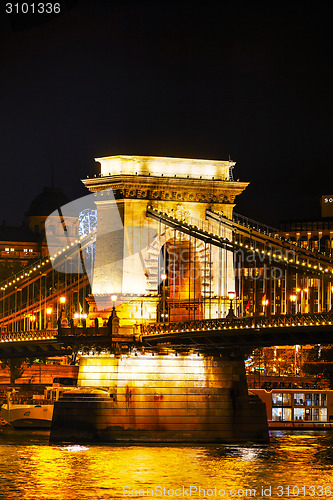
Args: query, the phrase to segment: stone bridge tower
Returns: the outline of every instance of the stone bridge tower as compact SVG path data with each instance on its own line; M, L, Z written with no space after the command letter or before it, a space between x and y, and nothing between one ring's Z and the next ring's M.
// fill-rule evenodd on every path
M181 233L146 215L149 206L174 215L178 218L192 223L205 221L205 210L210 208L231 217L236 198L249 183L233 181L232 170L235 162L176 158L119 155L95 159L101 166L101 175L81 181L92 193L112 189L114 197L110 198L105 191L105 198L100 192L97 202L97 231L95 264L92 289L92 295L99 298L98 303L103 305L103 312L98 311L92 296L89 300L91 321L97 316L107 318L111 308L115 304L120 318L120 328L125 333L133 333L137 325L151 321L174 321L225 316L227 306L227 293L235 289L232 253L220 248L212 247ZM110 208L116 205L124 228L122 233L110 232ZM127 249L139 246L144 249L129 260L125 258ZM223 228L222 236L230 237L230 230ZM148 228L148 232L140 233L137 228ZM138 242L139 238L148 240Z

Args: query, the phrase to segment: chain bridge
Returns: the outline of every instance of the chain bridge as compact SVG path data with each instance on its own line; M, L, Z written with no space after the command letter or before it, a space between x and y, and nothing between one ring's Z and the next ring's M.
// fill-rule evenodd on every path
M246 188L247 183L235 182L229 174L234 162L215 162L204 160L165 159L145 157L112 157L99 159L102 166L100 176L82 181L89 190L103 196L96 201L98 225L53 254L25 268L0 285L0 319L1 335L0 356L17 356L26 353L53 355L67 353L71 348L106 348L109 344L140 345L151 350L164 343L173 347L220 348L235 346L251 347L313 343L333 343L331 332L333 281L333 258L330 252L315 251L279 236L278 230L233 213L234 199ZM153 237L147 239L143 248L125 268L123 256L142 234L136 235L134 229L145 226L153 231ZM124 236L115 244L110 220L106 217L108 207L117 205L124 227ZM120 341L115 341L106 324L114 308L119 320L117 331ZM84 253L94 247L95 259L89 274L82 265ZM176 173L167 175L163 166L165 162ZM107 191L110 187L114 195L113 201L108 198Z
M0 284L0 359L11 358L80 355L79 381L82 387L105 387L110 393L106 404L116 408L118 421L109 411L110 422L105 430L113 441L118 431L125 440L131 431L150 440L220 440L236 442L268 439L267 420L261 403L249 397L243 357L257 347L288 345L333 344L333 267L332 246L314 251L306 244L280 237L277 230L233 213L236 197L246 189L248 182L234 181L232 174L234 162L120 155L97 159L101 167L100 175L82 180L94 200L94 212L87 232L78 237L68 234L79 214L71 214L72 222L67 221L68 206L63 207L51 228L53 240L64 242L49 248L49 256L27 267ZM59 416L57 432L63 433L69 418L64 405L64 427ZM99 419L89 413L87 424L90 429ZM81 403L72 400L75 416ZM82 198L77 205L89 212ZM71 435L76 432L77 422L73 421ZM101 415L101 429L106 423Z

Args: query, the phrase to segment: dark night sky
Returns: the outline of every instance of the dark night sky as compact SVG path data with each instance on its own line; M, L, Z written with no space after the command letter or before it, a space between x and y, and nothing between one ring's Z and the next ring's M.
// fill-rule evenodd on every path
M329 5L297 2L291 6L286 2L200 2L114 2L107 0L77 0L64 14L48 22L21 30L3 13L5 2L1 2L0 103L0 159L1 171L0 206L6 222L19 224L32 198L50 183L52 164L55 171L55 181L72 200L86 193L79 180L98 171L93 157L122 154L173 156L226 160L230 157L237 162L234 177L252 184L238 200L237 212L276 226L280 219L313 217L320 214L319 196L332 193L332 106L333 78L331 20Z

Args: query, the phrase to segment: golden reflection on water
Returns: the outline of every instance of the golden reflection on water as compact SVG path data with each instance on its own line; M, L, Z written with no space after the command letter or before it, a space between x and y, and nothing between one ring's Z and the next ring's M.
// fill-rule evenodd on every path
M328 433L300 433L291 434L276 431L269 446L148 446L48 445L47 439L37 440L32 437L28 443L21 439L17 435L8 441L0 433L0 451L1 455L0 472L0 498L27 500L37 499L64 500L131 498L123 493L136 490L136 498L140 498L139 490L160 486L170 490L193 487L202 488L201 496L192 490L191 498L203 498L203 490L214 489L224 489L226 493L233 489L256 489L256 497L261 499L261 487L272 486L271 499L281 498L277 493L277 486L332 486L333 458L332 447L333 435ZM301 491L298 498L311 498L308 494L304 497ZM245 497L236 493L233 498ZM212 494L210 498L222 498ZM173 498L163 495L158 498Z

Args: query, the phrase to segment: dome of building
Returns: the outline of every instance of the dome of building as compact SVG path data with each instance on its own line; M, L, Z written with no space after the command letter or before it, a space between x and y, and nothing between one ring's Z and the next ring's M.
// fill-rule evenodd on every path
M60 188L50 187L44 187L42 192L35 197L31 203L26 214L27 217L36 216L47 217L54 211L66 204L70 202L70 199L64 194Z

